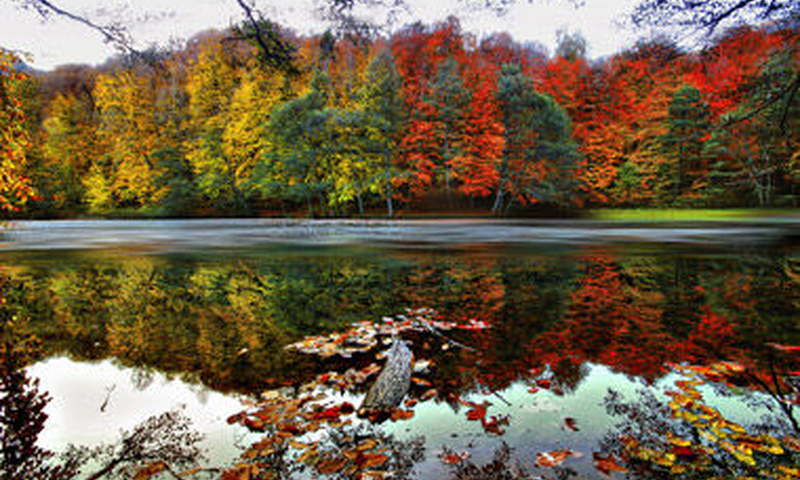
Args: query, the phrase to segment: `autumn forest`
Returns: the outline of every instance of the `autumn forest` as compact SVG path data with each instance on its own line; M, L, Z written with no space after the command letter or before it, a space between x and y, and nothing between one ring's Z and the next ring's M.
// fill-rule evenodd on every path
M800 179L800 105L795 94L798 64L797 31L765 26L728 29L703 49L683 49L666 40L643 41L611 57L589 60L586 41L578 33L560 32L555 52L499 34L479 37L465 31L454 17L435 25L411 24L386 37L302 36L269 21L261 24L283 56L266 58L247 34L248 25L199 34L181 46L119 56L98 67L72 65L41 72L26 68L22 58L3 52L0 92L5 98L0 123L4 124L3 180L0 203L14 217L52 218L88 215L179 216L230 215L383 216L430 211L504 215L530 211L562 213L586 208L627 207L795 207Z
M721 480L797 480L800 476L800 39L798 0L212 0L0 0L0 479L19 480Z

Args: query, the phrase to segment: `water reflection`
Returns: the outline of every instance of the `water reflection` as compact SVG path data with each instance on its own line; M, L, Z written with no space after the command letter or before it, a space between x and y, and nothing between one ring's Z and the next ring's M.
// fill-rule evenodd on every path
M237 444L242 440L240 430L228 425L224 420L242 408L239 400L204 388L169 379L159 373L140 369L120 368L108 360L96 363L76 362L58 356L33 365L28 371L31 377L38 378L40 389L49 392L52 399L48 405L48 423L40 438L42 447L57 451L66 444L97 445L116 437L120 430L130 430L147 419L167 411L180 410L192 419L193 428L205 433L202 444L210 465L218 465L229 461L238 454ZM141 383L142 378L147 378L146 385Z
M412 478L503 478L513 474L598 477L593 451L629 470L617 445L598 450L599 441L619 422L603 408L609 387L636 397L637 388L645 388L663 402L673 364L709 365L721 360L735 361L758 373L797 371L797 357L776 354L774 345L798 345L798 263L791 251L776 249L692 252L677 250L649 251L618 246L547 250L480 248L436 251L350 247L324 248L290 248L154 255L111 252L3 253L3 275L17 286L4 291L3 299L24 321L15 326L18 335L34 335L42 344L32 360L43 361L30 370L58 400L66 394L53 382L69 373L94 382L85 392L98 412L109 389L116 383L107 408L118 408L117 400L140 398L129 404L168 409L166 398L183 399L207 388L220 393L256 395L267 389L302 386L325 372L364 368L374 360L368 355L325 359L284 350L286 345L307 336L342 331L357 321L374 321L411 309L430 308L441 321L460 322L478 318L490 328L452 332L452 339L470 348L445 348L434 338L412 334L414 354L431 360L433 367L424 377L436 393L418 406L413 419L376 428L370 433L343 431L339 450L349 441L377 436L401 452L422 433L426 452L401 461ZM464 417L467 403L492 402L488 415L509 416L503 435L495 435ZM543 470L535 464L536 453L568 449L585 452L583 458L568 459L556 471ZM197 402L196 418L213 411L209 426L239 401L209 393L213 407ZM69 428L53 413L52 428L42 439L56 446ZM447 465L442 447L471 454L468 460ZM771 400L760 386L743 387L765 401ZM751 423L763 412L747 406L744 419ZM737 403L741 398L719 396L718 404ZM565 417L576 420L579 432L565 426ZM355 404L364 386L349 391ZM518 471L503 470L498 464L518 464ZM221 457L230 457L223 447L210 447ZM119 419L135 417L119 410Z

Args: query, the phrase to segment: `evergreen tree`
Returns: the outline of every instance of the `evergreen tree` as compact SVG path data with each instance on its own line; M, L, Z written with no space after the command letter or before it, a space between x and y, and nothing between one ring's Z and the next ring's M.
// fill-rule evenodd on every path
M548 95L535 91L532 80L524 74L518 65L506 64L499 77L497 94L503 119L505 142L498 189L493 208L493 213L499 213L509 208L515 198L527 204L542 201L566 204L572 201L567 198L572 188L572 175L577 155L576 145L571 138L570 122L566 112ZM507 193L513 194L508 201L504 198Z
M709 110L698 89L689 85L685 85L675 92L669 105L667 123L668 129L662 140L665 152L672 161L662 166L661 179L662 185L660 189L662 193L671 191L673 201L681 196L704 171L706 167L704 152L704 142L709 130Z

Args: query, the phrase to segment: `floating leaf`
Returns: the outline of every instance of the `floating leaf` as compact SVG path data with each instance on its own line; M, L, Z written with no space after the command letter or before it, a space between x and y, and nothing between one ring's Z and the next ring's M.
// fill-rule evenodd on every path
M425 401L434 398L437 394L437 390L432 388L427 390L420 396L420 401Z
M549 379L538 379L536 383L539 387L544 389L548 389L552 386L552 381Z
M800 346L793 346L783 345L772 343L768 344L775 349L779 351L787 353L794 354L800 353Z
M487 412L487 408L492 404L488 402L484 402L481 404L470 402L461 402L470 407L466 414L466 418L471 421L482 421L485 417Z
M570 417L566 417L564 421L566 427L573 431L578 431L581 429L577 426L577 422L576 419Z
M558 450L547 452L541 452L537 453L535 462L537 466L551 468L559 466L567 459L571 457L579 458L583 454L567 449L562 450Z
M347 459L342 457L338 457L331 459L324 459L317 463L315 467L318 473L325 475L333 474L339 472L347 463Z
M156 461L145 466L139 469L133 478L136 480L148 480L152 477L166 470L167 466L165 462L161 461Z
M446 451L439 455L442 462L448 465L455 465L465 461L470 458L471 454L466 451L458 452L454 452Z
M412 418L414 414L413 410L396 409L392 412L391 419L392 421L396 421L405 420Z
M358 464L359 468L364 469L377 467L382 465L388 461L388 456L382 454L374 453L365 453L359 457Z
M603 456L596 452L593 453L593 457L595 468L606 475L610 475L614 472L618 472L623 473L627 472L627 469L619 464L613 455Z

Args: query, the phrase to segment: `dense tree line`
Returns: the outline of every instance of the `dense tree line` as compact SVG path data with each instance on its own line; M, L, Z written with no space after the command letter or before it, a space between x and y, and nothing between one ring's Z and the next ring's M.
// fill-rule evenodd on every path
M479 39L465 32L453 18L437 25L409 25L388 38L367 39L354 36L299 37L270 23L261 26L284 49L289 63L269 61L246 30L254 26L199 35L180 49L146 52L115 59L100 67L66 66L44 73L23 73L20 61L6 54L0 77L1 125L4 139L1 205L24 216L64 216L80 214L204 215L269 213L332 216L374 213L393 215L398 211L473 209L502 215L512 209L616 206L794 206L800 174L798 151L797 33L772 27L730 29L702 52L686 52L665 41L648 41L604 60L588 61L585 42L577 35L562 34L553 57L535 44L520 44L503 33Z

